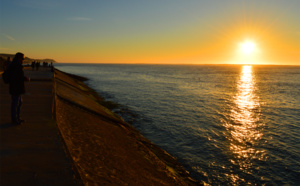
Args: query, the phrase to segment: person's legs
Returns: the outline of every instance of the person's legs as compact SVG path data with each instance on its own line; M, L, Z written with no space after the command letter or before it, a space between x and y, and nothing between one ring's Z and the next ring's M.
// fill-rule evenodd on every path
M11 110L11 119L13 123L19 123L20 117L20 111L22 103L22 99L21 95L12 95Z
M20 123L21 119L20 116L21 108L23 101L22 102L22 97L20 94L18 101L17 110L16 114L17 118L17 122L18 120Z

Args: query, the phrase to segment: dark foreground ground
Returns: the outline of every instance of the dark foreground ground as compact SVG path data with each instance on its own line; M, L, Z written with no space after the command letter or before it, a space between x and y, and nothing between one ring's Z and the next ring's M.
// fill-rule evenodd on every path
M30 77L33 81L26 83L27 94L23 96L22 118L26 120L26 123L18 126L12 125L10 118L10 106L11 98L8 92L8 85L3 83L2 79L0 79L0 167L0 186L11 185L79 185L77 180L74 179L71 160L67 157L55 121L52 117L52 101L53 96L52 91L53 85L52 78L52 74L49 69L44 69L39 71L26 71L26 75Z
M10 122L10 97L8 93L8 86L0 82L1 93L0 104L0 163L1 171L0 185L109 185L198 185L175 159L167 153L153 144L145 138L135 129L105 107L105 101L91 89L82 83L82 79L57 71L53 75L48 68L33 72L29 69L25 72L33 81L26 83L27 93L24 97L24 104L21 112L26 123L20 126L13 126Z

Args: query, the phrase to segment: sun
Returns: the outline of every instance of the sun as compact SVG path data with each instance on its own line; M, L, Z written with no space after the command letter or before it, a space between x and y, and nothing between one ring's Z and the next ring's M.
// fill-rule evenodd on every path
M242 42L239 45L240 52L243 54L250 55L256 52L256 43L254 41L250 40L246 40Z
M232 61L232 63L237 64L260 64L264 63L262 59L263 56L262 55L261 45L260 44L256 42L256 40L249 38L244 38L244 40L239 40L241 41L237 43L237 47L235 51L235 55Z

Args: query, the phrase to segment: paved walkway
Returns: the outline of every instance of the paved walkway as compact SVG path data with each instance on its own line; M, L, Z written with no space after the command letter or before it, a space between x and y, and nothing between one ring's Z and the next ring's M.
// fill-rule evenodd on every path
M26 82L26 93L23 97L23 104L21 114L22 118L27 122L19 126L12 125L10 119L10 103L11 99L8 90L8 85L3 83L2 79L0 79L0 186L11 185L79 185L73 174L71 161L67 156L54 119L52 119L52 90L53 84L51 80L52 74L48 68L44 69L41 67L39 71L25 70L25 75L31 78L31 82Z

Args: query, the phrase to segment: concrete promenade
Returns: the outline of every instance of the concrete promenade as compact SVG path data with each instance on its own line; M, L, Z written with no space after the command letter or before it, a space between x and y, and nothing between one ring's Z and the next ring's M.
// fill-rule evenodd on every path
M53 97L52 93L53 83L52 79L53 75L49 68L40 67L39 71L32 71L31 68L25 69L25 75L31 78L31 81L25 83L26 89L26 93L23 97L23 104L21 112L21 117L27 121L24 124L16 126L11 124L10 115L10 108L11 98L8 85L3 83L2 79L0 79L0 168L0 186L13 185L80 185L75 178L72 168L72 162L68 157L66 152L55 121L52 117L52 107Z

